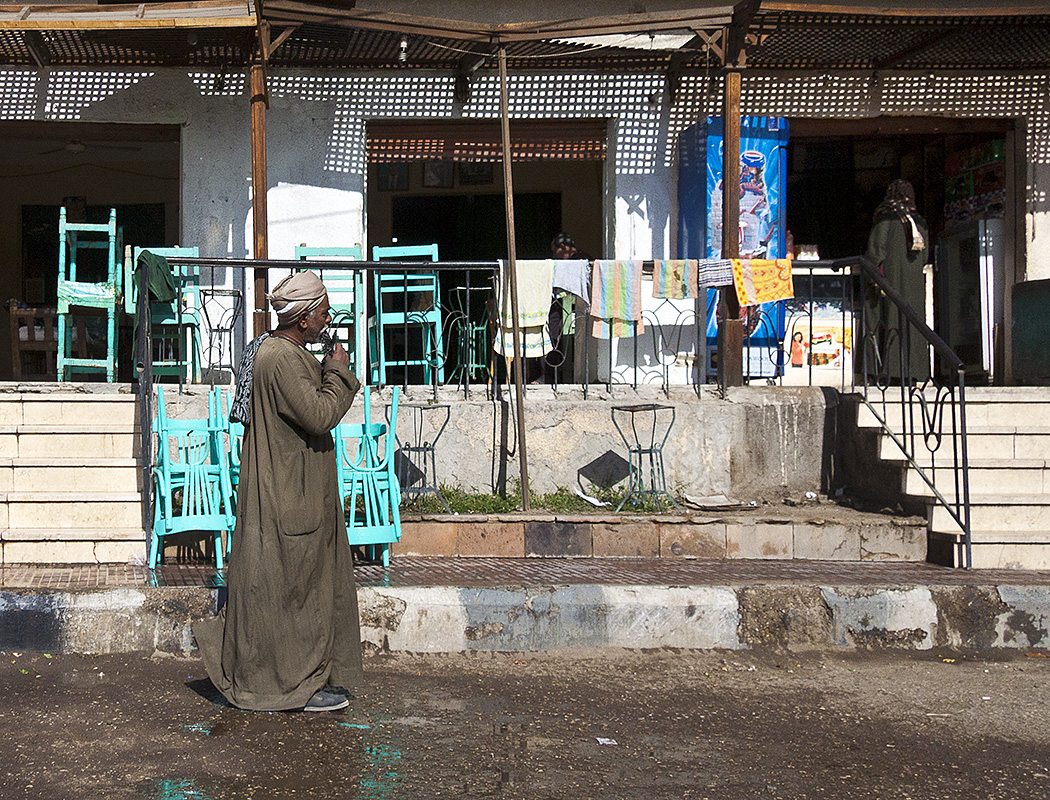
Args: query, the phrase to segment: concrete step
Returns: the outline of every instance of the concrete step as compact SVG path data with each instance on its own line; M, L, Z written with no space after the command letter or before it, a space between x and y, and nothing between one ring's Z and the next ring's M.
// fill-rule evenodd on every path
M75 458L135 458L140 451L140 437L137 426L129 424L114 424L110 425L72 425L59 427L44 425L22 425L14 427L0 427L0 458L48 458L52 457Z
M6 528L40 529L101 528L123 528L142 526L141 496L139 492L109 492L105 493L74 491L48 492L6 492L2 497L2 514L8 519L0 520Z
M76 392L55 392L51 393L0 393L0 426L16 426L25 424L54 426L96 424L133 424L137 419L137 396L128 394L91 394Z
M966 427L996 426L1037 427L1044 426L1050 417L1050 395L1044 394L1039 400L995 399L979 396L975 398L968 392L966 404ZM924 410L918 400L903 407L899 401L895 403L875 404L875 413L867 405L861 404L858 409L858 427L881 427L876 413L883 418L892 429L899 431L905 418L918 430L922 430L924 413L927 418L927 426L932 422L942 422L946 430L950 427L953 412L947 403L938 410L931 400Z
M140 526L131 527L79 528L11 528L0 533L0 553L6 565L44 563L72 564L99 563L125 563L146 559L146 533Z
M970 502L971 520L971 536L987 532L1013 532L1026 531L1031 532L1050 531L1050 495L993 495L971 494ZM928 507L928 527L931 532L958 533L959 527L944 506L932 502Z
M982 494L1042 494L1050 491L1050 462L1038 459L971 459L969 464L970 491ZM955 474L950 461L936 460L932 465L924 464L924 471L934 482L940 492L949 499L955 496ZM910 466L905 470L904 483L904 493L912 496L933 497L933 491L915 468Z
M1050 450L1050 427L1020 429L1016 427L1001 426L968 429L967 442L967 454L969 459L1019 459L1032 460L1044 458ZM897 443L888 435L880 437L880 458L889 461L901 461L905 458ZM955 455L956 443L951 437L945 436L937 449L935 457L942 460L950 459ZM922 436L916 435L914 445L926 462L930 459Z
M143 477L139 464L133 459L19 458L15 459L0 460L0 492L47 490L58 488L66 491L119 492L134 492L140 490Z
M1050 545L1041 541L1025 541L1022 535L1003 532L1004 541L998 542L971 536L971 564L974 569L1003 569L1050 570ZM930 533L930 548L940 556L935 561L946 566L965 567L965 548L961 537Z

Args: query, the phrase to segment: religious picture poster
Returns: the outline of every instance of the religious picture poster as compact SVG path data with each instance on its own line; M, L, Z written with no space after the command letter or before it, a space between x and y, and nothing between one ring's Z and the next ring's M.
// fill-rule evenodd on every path
M460 185L485 185L493 183L493 166L492 162L484 161L486 162L461 162L458 164L459 180Z
M378 187L380 191L403 191L408 189L408 167L407 163L382 163L378 165Z
M425 162L423 173L423 186L431 188L451 188L453 185L453 161L434 161L432 162Z

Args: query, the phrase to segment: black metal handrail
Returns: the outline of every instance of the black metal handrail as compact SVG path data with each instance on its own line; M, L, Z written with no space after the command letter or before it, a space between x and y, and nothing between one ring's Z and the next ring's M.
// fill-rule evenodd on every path
M967 444L965 363L905 299L869 258L859 256L832 261L833 268L840 270L856 269L860 279L860 294L854 308L859 318L863 401L960 529L964 548L963 561L967 569L972 567L971 519ZM952 499L936 485L937 475L947 469L951 471ZM901 428L898 434L888 420L891 405L900 409ZM950 454L950 467L937 464L944 445Z

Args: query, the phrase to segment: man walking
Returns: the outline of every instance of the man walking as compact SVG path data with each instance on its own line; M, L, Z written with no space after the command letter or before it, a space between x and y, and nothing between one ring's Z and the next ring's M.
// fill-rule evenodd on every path
M240 368L230 417L245 424L235 527L227 576L228 601L218 616L193 627L211 682L235 707L261 711L289 710L326 711L347 707L347 698L325 686L352 688L362 677L358 612L351 554L347 538L331 430L341 421L361 385L348 368L348 355L340 345L321 364L305 345L317 341L330 321L328 297L322 282L310 271L293 274L275 287L269 299L278 317L278 328L248 344Z

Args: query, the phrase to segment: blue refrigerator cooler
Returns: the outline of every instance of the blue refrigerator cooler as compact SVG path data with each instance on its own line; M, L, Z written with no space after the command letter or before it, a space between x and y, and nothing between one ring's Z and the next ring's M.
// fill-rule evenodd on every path
M741 122L740 164L740 253L742 258L785 258L786 244L785 210L787 145L789 132L787 119L771 117L742 117ZM678 217L678 258L720 258L722 241L722 191L723 125L721 117L709 117L683 131L679 138ZM745 324L744 370L745 377L778 377L783 369L782 343L785 329L784 303L776 302L753 308ZM707 290L707 338L706 375L711 378L718 373L714 358L717 351L717 290Z

